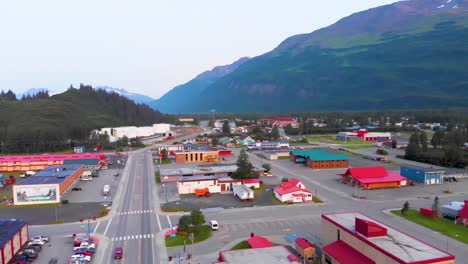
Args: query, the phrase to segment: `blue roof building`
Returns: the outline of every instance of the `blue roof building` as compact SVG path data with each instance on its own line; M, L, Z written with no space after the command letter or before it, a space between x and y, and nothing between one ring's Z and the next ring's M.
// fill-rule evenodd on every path
M415 166L400 166L400 175L404 176L409 180L414 182L421 183L427 185L438 184L442 184L445 172L445 169L430 168Z
M70 165L65 165L51 166L43 170L38 172L34 175L26 179L17 185L23 185L44 184L59 184L65 181L69 177L75 174L79 170L81 169L82 165L78 164L74 164Z
M8 263L12 260L14 256L29 239L28 225L24 221L16 219L0 219L0 263Z

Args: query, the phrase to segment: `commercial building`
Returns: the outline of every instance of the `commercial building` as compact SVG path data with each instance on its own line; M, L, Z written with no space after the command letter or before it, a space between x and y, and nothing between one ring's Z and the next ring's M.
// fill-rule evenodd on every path
M178 145L156 145L153 147L153 151L156 153L158 153L164 150L166 150L168 154L169 155L173 156L175 155L175 151L182 151L184 150L184 146L180 144Z
M103 135L108 134L110 142L114 142L121 138L126 137L128 138L145 137L151 136L159 134L166 136L172 136L170 124L166 124L162 123L163 124L153 124L153 126L140 127L132 126L122 127L104 128L97 130L92 131L99 135Z
M313 197L312 196L312 192L306 189L304 184L295 178L291 178L288 182L282 182L280 186L274 187L274 193L275 197L282 202L291 203L295 203L308 202L312 201Z
M79 154L50 154L30 155L8 156L0 156L0 172L15 172L34 171L38 171L46 168L50 166L58 165L62 165L67 162L75 161L79 160L84 161L88 160L99 161L99 165L105 163L105 155L97 153L83 153Z
M399 187L407 185L407 179L397 173L393 172L388 172L385 167L381 166L373 167L349 168L344 174L339 174L341 177L341 182L364 189L373 189L392 188Z
M253 150L270 150L289 149L289 146L290 148L289 142L284 141L282 142L275 142L265 141L263 142L253 142L248 144L247 147L248 149Z
M252 143L255 143L255 140L249 136L247 135L243 135L239 137L238 142L239 145L246 146Z
M335 213L322 215L322 240L323 246L322 263L333 264L369 264L392 263L408 264L412 263L425 264L453 264L455 260L454 256L437 248L410 236L391 227L375 220L359 212L352 212L348 213Z
M28 226L25 221L14 219L0 219L0 264L6 264L10 262L16 254L29 239L29 235Z
M416 166L400 166L400 174L406 178L411 181L428 185L437 184L442 184L444 179L445 170L443 169L432 168L428 168Z
M337 140L348 141L354 141L358 140L375 142L388 141L392 139L391 133L387 132L370 132L369 133L367 129L359 129L359 130L351 132L340 132L338 133L336 138Z
M15 205L39 204L50 203L56 203L60 202L61 195L69 189L72 185L84 172L84 165L73 165L51 166L31 176L20 183L13 186L13 200Z
M237 170L238 166L234 164L230 165L214 166L201 166L193 168L188 168L166 169L160 169L160 174L161 182L176 182L178 178L182 177L203 176L215 176L219 178L223 177L227 177L231 176L233 172ZM254 169L258 172L259 176L263 174L264 170L263 168L259 168L254 165Z
M175 159L176 163L214 163L219 162L219 153L218 151L208 150L191 150L189 151L175 151Z
M290 154L290 151L288 150L278 150L274 151L269 151L265 153L267 159L272 160L276 160L286 158L286 159L289 158Z
M308 167L315 169L324 169L347 168L348 166L348 156L344 154L333 154L329 153L324 150L294 150L290 152L290 159L292 162L305 164Z
M178 194L188 194L195 193L199 189L203 189L208 188L210 193L219 193L222 191L227 191L232 190L232 185L238 185L242 184L242 180L235 180L229 177L221 177L221 178L214 176L193 176L189 177L181 177L177 180Z
M271 126L284 127L288 125L291 125L291 127L295 128L299 127L299 124L295 118L291 117L276 117L278 118L265 119L264 122L265 123Z

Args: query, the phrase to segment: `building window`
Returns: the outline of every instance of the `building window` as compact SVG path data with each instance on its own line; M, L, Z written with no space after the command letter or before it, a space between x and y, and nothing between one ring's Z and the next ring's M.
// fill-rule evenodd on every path
M337 233L337 240L340 240L340 231L338 228Z
M326 254L325 255L325 263L330 264L332 264L332 260L330 256Z

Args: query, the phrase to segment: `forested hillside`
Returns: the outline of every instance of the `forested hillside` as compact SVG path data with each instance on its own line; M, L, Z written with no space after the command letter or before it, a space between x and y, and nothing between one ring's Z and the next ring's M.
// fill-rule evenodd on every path
M95 90L90 86L81 85L79 89L70 88L67 92L44 99L24 100L20 101L14 100L0 100L0 150L2 154L13 153L27 153L57 151L68 149L76 144L85 145L89 144L89 137L92 130L97 128L117 126L136 126L149 125L159 122L168 121L168 117L144 105L140 105L115 93L108 93L102 90Z

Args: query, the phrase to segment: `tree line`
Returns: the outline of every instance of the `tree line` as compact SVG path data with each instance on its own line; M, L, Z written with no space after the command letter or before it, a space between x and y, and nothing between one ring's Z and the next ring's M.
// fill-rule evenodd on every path
M460 126L449 131L437 130L434 134L429 142L426 132L420 131L413 133L410 138L405 154L405 158L411 160L442 166L458 168L468 168L468 151L464 149L464 145L468 140L468 128ZM431 146L428 145L430 141Z

